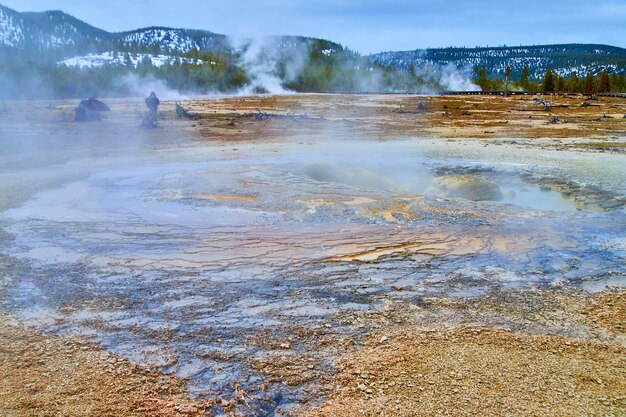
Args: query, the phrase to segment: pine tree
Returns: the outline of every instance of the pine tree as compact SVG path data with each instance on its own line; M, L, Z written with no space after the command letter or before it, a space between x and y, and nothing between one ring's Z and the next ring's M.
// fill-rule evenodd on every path
M602 93L605 92L609 92L610 90L610 83L609 76L606 70L604 70L599 74L598 92Z
M568 81L568 90L571 92L582 92L580 86L580 80L578 76L576 71L573 71L569 80Z
M159 43L155 42L148 48L151 55L155 57L157 57L161 52L161 48Z
M509 79L512 72L511 67L508 65L507 65L504 73L505 79Z
M548 68L544 77L542 87L542 91L545 92L554 92L555 88L555 82L554 77L550 68Z
M530 82L530 75L528 67L525 65L522 70L521 72L520 81L520 85L524 90L528 90L529 88L528 89Z
M567 89L567 84L565 78L557 75L558 76L555 76L556 81L555 82L555 90L558 92L565 92Z
M482 92L483 91L487 91L489 88L489 81L487 77L487 73L486 68L485 66L480 67L476 66L474 67L475 79L475 84L476 84L481 87Z
M133 64L131 60L130 56L128 52L125 52L124 55L124 65L129 67L132 66L133 66Z
M590 70L587 74L585 81L585 93L590 94L594 93L594 77L591 71Z
M510 76L512 71L510 66L508 64L505 69L504 76L505 74L505 93L508 93L508 88Z
M610 88L611 91L618 92L620 91L620 77L614 72L612 73L611 73L609 82Z
M145 55L139 63L138 63L137 67L137 71L139 75L144 76L146 75L154 68L152 60L149 55Z

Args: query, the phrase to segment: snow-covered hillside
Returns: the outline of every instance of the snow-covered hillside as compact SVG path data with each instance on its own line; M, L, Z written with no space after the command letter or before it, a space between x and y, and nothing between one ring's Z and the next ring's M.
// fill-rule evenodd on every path
M20 13L0 5L0 46L20 50L40 51L49 50L61 50L66 49L74 52L78 49L96 48L111 42L111 35L105 31L95 28L69 15L59 11L53 11L37 13L26 12Z
M506 67L510 65L514 77L519 76L524 66L528 66L531 76L538 79L543 77L549 67L558 75L569 77L575 70L580 76L590 71L595 75L602 70L620 73L626 72L626 49L603 45L588 45L568 44L566 45L550 45L518 47L472 48L449 48L391 52L385 52L369 56L373 61L379 64L401 70L409 70L411 66L417 69L423 66L445 66L451 64L459 68L469 68L485 66L491 75L500 76L504 73Z
M227 49L229 46L226 36L206 31L167 28L161 27L151 27L133 31L114 34L117 43L122 45L149 48L157 45L161 51L167 51L173 53L185 53L195 48L200 51Z
M113 51L108 52L89 54L65 59L59 62L59 65L84 68L89 68L119 65L136 67L142 62L149 60L152 65L156 67L160 67L166 64L173 64L177 61L180 63L194 63L194 60L189 58L179 58L168 55L132 54L126 55L122 53L117 53ZM205 61L199 60L195 63L202 64ZM214 61L209 63L213 65L217 65Z
M256 39L235 40L222 35L203 30L178 29L162 27L150 27L126 32L112 33L91 26L61 11L35 12L18 12L0 5L0 48L33 53L50 52L54 62L61 60L61 64L93 67L104 65L137 65L145 55L153 56L153 65L160 65L173 60L172 56L182 56L195 49L201 52L225 52L242 56L245 65L258 67L261 61L276 62L280 60L295 63L303 61L314 48L327 56L346 52L342 46L331 41L293 36L278 36ZM490 76L501 77L507 66L511 66L513 78L518 78L524 66L528 67L532 78L541 79L549 67L558 75L569 77L575 70L580 76L592 71L594 75L605 69L610 73L626 73L626 49L603 45L577 45L573 44L509 47L463 48L449 48L388 52L370 55L369 59L374 63L400 70L407 71L413 68L418 72L433 67L444 68L452 66L470 71L475 66L485 66ZM132 63L122 61L124 53L133 53ZM109 51L118 51L114 59Z
M125 43L133 43L146 46L151 45L158 44L161 49L179 52L187 52L193 48L199 48L199 45L195 42L183 31L164 28L151 28L143 30L128 33L121 36L121 41Z
M24 31L23 22L20 16L15 12L9 9L0 6L0 46L15 48L23 46L25 38Z
M185 53L194 48L200 51L211 51L228 49L229 45L226 36L207 31L153 27L118 33L110 33L92 26L60 11L38 12L34 13L28 12L21 13L0 5L0 46L23 50L55 50L63 55L70 56L97 53L108 50L129 51L151 53L180 54Z

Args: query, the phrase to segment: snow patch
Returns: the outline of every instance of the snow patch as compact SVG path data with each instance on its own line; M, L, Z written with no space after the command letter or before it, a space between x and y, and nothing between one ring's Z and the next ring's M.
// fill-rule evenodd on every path
M19 47L24 43L25 38L22 24L19 20L8 14L4 10L0 9L0 46Z
M159 67L166 65L172 65L177 62L190 64L195 63L203 65L204 61L165 55L137 54L134 55L130 54L126 57L125 53L115 53L111 51L98 54L90 54L64 59L57 64L70 67L91 68L107 66L123 66L127 65L136 68L143 61L149 59L154 67ZM211 61L209 65L216 65L216 62Z

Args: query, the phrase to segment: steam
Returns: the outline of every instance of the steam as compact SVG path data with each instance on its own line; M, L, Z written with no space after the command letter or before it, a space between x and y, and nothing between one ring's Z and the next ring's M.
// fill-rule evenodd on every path
M472 72L470 68L458 68L451 64L440 66L429 64L418 67L413 75L403 71L390 72L369 60L342 48L312 51L320 46L312 40L292 37L269 37L254 39L229 38L230 43L238 58L237 66L245 71L248 81L247 85L236 92L242 96L262 93L275 94L294 93L287 86L300 86L307 91L321 91L374 93L383 92L432 94L443 90L454 91L476 91L480 88L472 82ZM50 81L58 74L52 69L40 68L29 72L26 76L18 72L11 72L0 66L0 98L24 98L97 97L144 97L151 91L155 91L162 98L172 100L188 99L189 95L169 87L167 81L152 75L139 75L135 72L115 74L116 78L107 80L106 85L91 82L91 75L79 73L77 85L65 84L61 87ZM320 52L330 57L325 64L320 64L318 57ZM200 91L192 95L211 93L200 85ZM315 79L315 72L308 72L310 68L318 72L320 79ZM329 65L322 71L320 65ZM319 80L318 84L309 80Z
M42 77L39 73L28 74L28 83L23 82L23 74L19 71L11 71L0 68L0 100L11 99L21 99L40 98L47 99L57 97L56 93L47 81L46 77ZM0 55L0 60L3 59Z
M260 93L280 94L291 93L288 89L284 88L284 82L297 76L303 70L306 56L293 48L292 54L283 54L279 45L272 38L246 39L228 38L233 49L242 51L239 62L240 66L244 68L251 82L238 93L245 95ZM285 80L281 79L278 68L281 63L285 66Z
M389 90L389 88L385 86L384 78L382 72L376 68L369 66L363 71L360 71L360 68L356 68L356 76L355 80L356 88L357 92L377 92L382 91Z
M439 83L446 91L479 91L480 87L473 83L471 75L471 70L468 68L464 68L460 69L452 64L449 64L441 68L441 77Z
M146 97L150 92L154 91L159 98L166 100L185 100L190 98L189 96L185 95L174 89L169 88L164 81L151 76L143 77L133 73L129 73L113 81L113 89L116 91L125 91L129 97Z
M238 65L245 70L250 82L236 93L240 95L247 95L263 93L272 94L289 94L294 92L284 86L300 78L309 63L310 42L288 37L268 37L254 39L228 38L232 48L239 53ZM415 75L420 81L420 86L413 89L409 86L401 84L406 75L399 71L393 74L391 80L383 69L373 64L366 58L355 57L355 59L338 60L333 63L335 73L350 74L353 92L392 92L403 93L409 91L430 94L442 91L478 91L480 88L472 82L472 71L470 67L459 68L452 64L443 66L431 65L424 65L417 68ZM184 95L168 88L165 83L151 77L143 78L130 74L120 80L121 85L127 87L130 95L141 95L148 91L163 91L164 98L175 99L185 99Z
M466 67L459 68L452 64L448 64L444 66L439 66L430 64L426 64L416 68L416 76L420 78L424 81L424 86L421 93L431 94L442 91L479 91L480 87L473 83L472 78L472 70Z
M115 78L105 86L87 89L81 95L70 93L68 97L77 98L87 98L91 97L98 98L123 97L145 97L153 90L160 98L168 100L182 100L189 99L189 96L167 86L166 82L151 76L141 76L135 73L128 73ZM0 99L35 99L54 99L68 96L65 92L56 90L50 85L49 77L44 77L35 72L28 74L28 84L25 88L19 78L19 74L12 74L0 71Z

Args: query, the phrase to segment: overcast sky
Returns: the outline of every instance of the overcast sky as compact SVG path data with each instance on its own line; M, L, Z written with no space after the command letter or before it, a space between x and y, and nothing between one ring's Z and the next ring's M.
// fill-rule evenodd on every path
M538 44L553 43L601 43L626 47L626 0L450 0L240 0L96 0L0 0L0 4L22 11L36 11L60 9L97 27L110 31L120 31L155 25L203 29L234 36L249 37L268 35L300 35L326 38L340 43L362 53L396 50L407 50L430 47Z

